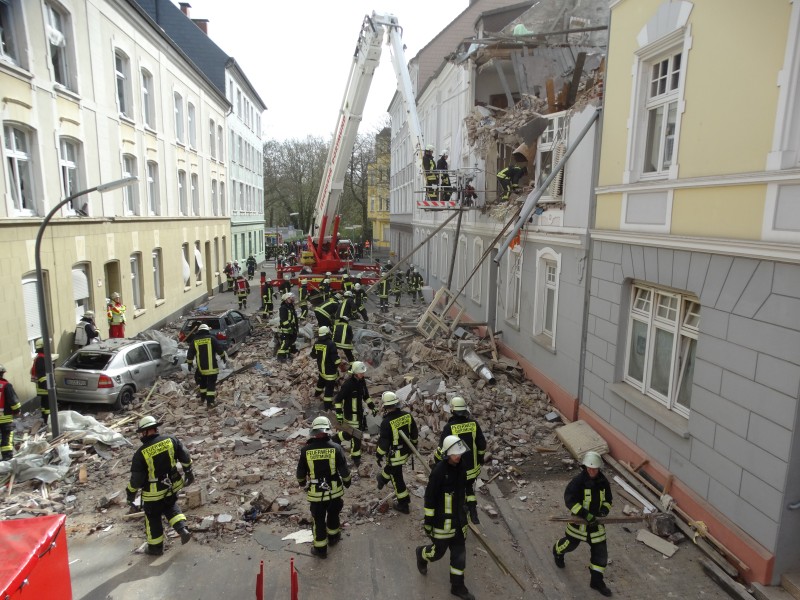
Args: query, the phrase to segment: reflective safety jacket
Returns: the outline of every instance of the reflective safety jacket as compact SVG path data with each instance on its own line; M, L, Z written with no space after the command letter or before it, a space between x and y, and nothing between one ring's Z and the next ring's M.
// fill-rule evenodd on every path
M590 477L585 467L582 467L582 472L572 479L565 490L564 499L566 506L573 515L586 519L589 514L594 517L605 516L610 511L613 499L609 482L603 473L599 472L595 478ZM594 543L603 542L606 538L605 527L600 523L581 524L567 523L567 534L579 540Z
M307 498L310 502L321 502L343 497L343 487L349 487L351 482L350 472L344 452L341 446L331 440L329 436L310 438L301 450L296 472L297 482L303 486L308 485Z
M192 337L187 354L186 363L192 366L196 357L198 371L203 375L219 374L219 369L217 356L223 356L225 351L220 341L211 336L210 332L206 331L198 331Z
M12 423L13 417L19 413L21 404L12 385L5 378L0 378L0 424Z
M399 435L398 431L403 431L416 448L418 441L418 427L411 414L397 408L385 415L381 423L378 444L376 452L378 456L388 456L391 466L403 465L407 460L411 451Z
M431 534L434 539L448 539L453 537L460 528L464 536L468 527L466 511L466 470L462 462L454 465L445 460L436 464L430 474L424 497L424 525L432 527Z
M38 350L31 369L31 381L36 383L36 391L37 395L42 396L48 395L45 365L45 356L43 350Z
M314 309L314 312L317 317L318 325L321 326L332 326L337 315L339 308L338 302L334 298L330 298Z
M235 292L237 297L241 297L246 296L250 293L250 289L249 282L243 278L235 280L234 284Z
M356 306L357 310L361 311L365 307L366 299L366 294L364 288L358 290L354 290L354 302Z
M274 305L273 302L273 290L271 286L267 283L263 283L261 286L262 303L267 307L270 312L272 311Z
M132 502L137 491L142 489L142 502L151 502L158 501L175 494L184 487L184 481L177 468L177 461L180 461L184 471L191 469L192 462L188 453L179 440L173 436L154 434L143 439L142 445L135 453L132 460L130 481L126 489L128 501Z
M339 321L343 318L351 319L352 315L355 310L355 305L353 299L349 297L346 297L340 302L336 317L336 320Z
M337 322L334 328L333 337L334 342L337 348L352 350L353 348L353 333L352 329L347 321L343 320Z
M412 273L409 279L410 288L415 291L419 291L424 285L424 280L420 272Z
M307 305L308 299L308 290L307 285L301 285L298 289L298 303L301 307Z
M480 473L486 448L486 441L479 424L468 415L459 415L453 414L443 429L438 447L435 452L435 460L440 461L447 458L442 455L442 447L445 437L456 434L466 445L470 452L463 455L461 461L466 467L468 481L477 478Z
M352 280L348 277L349 278L343 278L342 283L343 292L344 291L353 291L354 284Z
M378 294L379 298L388 298L389 293L390 281L390 277L386 277L380 279L378 286Z
M107 308L107 319L109 325L119 325L125 323L126 321L125 315L126 309L125 305L117 302L111 302Z
M329 335L318 337L311 350L310 356L316 359L319 373L322 378L329 381L338 379L338 366L341 362L336 345Z
M371 411L375 409L375 405L369 396L366 379L351 375L342 385L339 391L334 398L335 411L338 417L340 416L353 427L361 429L363 424L364 411L363 408L365 403Z
M282 335L296 336L298 332L298 322L296 310L292 303L282 302L279 309L280 331Z

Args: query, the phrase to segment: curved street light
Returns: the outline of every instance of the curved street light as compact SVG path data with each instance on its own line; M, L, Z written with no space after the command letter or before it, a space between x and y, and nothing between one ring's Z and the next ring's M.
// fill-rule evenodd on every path
M40 251L44 232L48 224L57 211L70 202L81 196L86 195L94 191L105 192L129 186L139 180L137 176L133 176L98 185L75 193L66 198L53 207L43 220L38 230L35 245L36 286L40 327L40 333L42 337L45 364L46 382L51 410L51 426L53 439L60 435L60 430L58 422L58 412L57 397L52 360L52 352L45 303L43 279Z

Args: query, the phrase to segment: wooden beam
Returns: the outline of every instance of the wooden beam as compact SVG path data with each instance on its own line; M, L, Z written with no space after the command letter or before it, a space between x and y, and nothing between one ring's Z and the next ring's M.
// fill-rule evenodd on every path
M575 102L584 66L586 58L586 52L579 52L577 57L569 90L566 107L567 108L571 107Z

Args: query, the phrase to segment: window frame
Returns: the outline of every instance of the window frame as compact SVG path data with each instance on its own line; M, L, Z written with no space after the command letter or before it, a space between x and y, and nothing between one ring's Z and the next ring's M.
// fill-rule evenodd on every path
M114 48L114 57L115 84L117 105L119 116L129 119L133 119L133 107L131 78L130 59L126 53L120 48Z
M184 106L183 96L176 90L173 95L174 103L174 129L176 142L181 146L185 145L185 139Z
M211 190L212 212L213 216L219 216L218 186L217 179L211 179Z
M179 216L188 216L188 195L186 174L186 170L179 169L177 172L177 180L179 204Z
M691 380L685 379L688 369L693 373L698 338L701 306L698 298L691 294L664 289L644 283L636 282L631 286L630 305L628 311L623 381L641 393L653 399L671 411L688 418L691 411ZM654 374L654 364L658 357L657 338L660 334L671 334L672 338L669 356L669 372L666 383L668 387L666 393L656 388L661 382L652 383L655 377L658 381L658 373ZM632 360L631 352L635 323L645 327L644 351L640 360L642 373L641 381L631 374ZM682 384L688 380L689 397L681 399ZM636 347L641 346L640 338L636 337ZM675 318L670 320L669 315L674 312ZM659 302L663 297L669 304Z
M197 148L197 128L196 107L190 100L187 104L187 140L189 148L196 150Z
M11 204L10 208L18 216L36 216L38 212L38 204L36 200L35 153L35 139L33 130L14 122L5 122L4 127L4 149ZM24 150L19 150L17 135L21 136L26 146ZM24 182L26 181L30 190L26 196ZM12 142L13 147L9 147L8 141ZM24 163L24 170L19 168Z
M568 130L567 111L550 114L545 116L549 121L548 126L539 137L536 150L535 181L539 183L544 181L566 152L568 144ZM566 165L551 183L547 191L542 194L539 202L561 202L563 198L563 183L565 179Z
M152 73L146 68L140 69L140 75L142 98L142 117L145 127L154 131L156 128L155 117L156 113L155 108L155 100L154 81Z
M200 216L200 198L199 179L197 173L191 173L190 178L190 185L192 204L192 210L193 216Z
M557 326L561 263L561 254L548 247L537 250L536 257L536 273L534 287L534 306L533 335L535 339L555 352L556 347ZM551 329L547 328L548 308L552 311L551 322ZM549 290L553 292L551 299L548 295Z
M45 36L47 43L49 62L49 66L55 84L71 92L78 92L73 56L74 44L71 33L71 16L60 4L47 0L45 4L45 16L44 20ZM54 43L61 35L60 43ZM54 52L54 47L60 49Z
M75 323L77 324L81 319L86 311L91 310L92 303L91 296L92 292L91 283L91 263L85 262L77 263L72 266L72 293L75 311ZM77 295L83 290L84 286L86 295L82 296ZM80 287L76 285L76 281L81 281Z
M151 216L159 216L161 213L160 198L160 186L158 165L157 161L146 161L147 192L148 212Z
M164 290L163 263L163 253L161 248L154 248L151 253L152 260L154 292L154 297L157 302L165 299Z
M123 214L127 216L139 215L139 209L137 193L138 189L138 185L134 183L131 185L125 186L122 191L123 197ZM121 173L124 178L129 177L138 176L138 161L135 155L128 153L123 153L121 157Z
M189 261L189 246L188 242L184 242L181 247L182 255L182 276L184 287L184 289L188 289L191 285L191 275L192 273L191 264Z
M66 198L84 188L82 168L81 169L82 147L80 141L67 136L63 136L59 138L59 165L61 177L62 197ZM86 208L80 207L76 207L71 203L63 208L66 214L76 214L78 209L82 210L84 213L88 213L88 203L83 204ZM73 157L65 156L65 151L71 148ZM73 177L68 177L71 172Z
M19 2L14 0L0 2L0 60L22 68L26 68L22 63L25 52L21 56L18 49L26 46L24 26L21 26L21 7Z
M144 288L142 272L142 252L133 252L129 257L132 294L132 302L134 311L139 311L144 309Z
M511 324L517 328L519 327L521 308L521 291L523 258L522 245L520 243L515 247L509 249L505 256L506 266L505 307L504 315L505 321Z
M211 159L216 160L217 156L216 149L216 134L217 136L215 120L209 118L209 152Z

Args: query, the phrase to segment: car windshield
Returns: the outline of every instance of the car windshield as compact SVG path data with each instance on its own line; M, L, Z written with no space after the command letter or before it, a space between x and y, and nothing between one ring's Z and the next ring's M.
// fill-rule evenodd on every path
M196 325L203 323L208 325L212 329L220 329L221 327L219 318L193 318L183 324L182 331L187 334L190 330L194 329Z
M68 368L78 369L103 370L109 363L113 357L113 353L94 351L85 351L77 353L68 359L64 366Z

